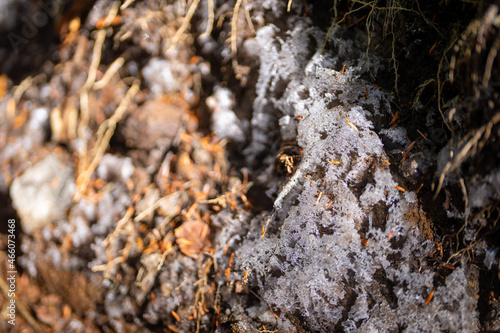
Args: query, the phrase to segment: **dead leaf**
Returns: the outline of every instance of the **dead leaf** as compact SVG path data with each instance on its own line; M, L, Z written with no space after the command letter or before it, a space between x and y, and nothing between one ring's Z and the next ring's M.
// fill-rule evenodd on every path
M175 231L176 242L179 247L180 251L184 254L194 259L198 259L200 255L204 248L211 246L210 235L211 237L210 229L208 224L202 221L196 220L192 220L190 221L186 221L179 227Z

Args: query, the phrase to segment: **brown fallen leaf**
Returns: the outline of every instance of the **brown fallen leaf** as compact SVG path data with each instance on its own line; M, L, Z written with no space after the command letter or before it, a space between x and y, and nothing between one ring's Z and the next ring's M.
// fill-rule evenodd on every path
M191 221L186 221L174 231L176 239L176 242L179 247L180 251L185 255L190 257L194 259L198 259L203 249L211 246L211 242L210 238L211 234L210 229L208 224L202 221L196 220L189 220Z

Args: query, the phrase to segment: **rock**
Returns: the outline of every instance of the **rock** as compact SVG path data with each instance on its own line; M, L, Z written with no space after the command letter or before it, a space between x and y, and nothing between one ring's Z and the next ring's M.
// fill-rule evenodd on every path
M11 187L10 194L12 199L13 205L21 219L21 226L26 233L31 234L37 229L55 221L59 219L64 219L66 215L66 210L72 203L72 198L75 192L76 187L73 178L73 169L65 164L63 161L54 155L50 155L43 160L30 168L22 175L14 180Z
M121 132L125 139L126 145L131 148L149 150L156 148L160 148L169 147L176 135L182 120L183 110L174 103L170 103L165 99L161 98L152 101L148 101L133 112L127 119Z

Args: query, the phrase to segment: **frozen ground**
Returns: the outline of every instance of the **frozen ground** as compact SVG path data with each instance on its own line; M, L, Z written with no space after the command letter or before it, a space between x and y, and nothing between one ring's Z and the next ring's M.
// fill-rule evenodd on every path
M53 7L54 14L25 2L2 4L13 16L1 22L0 31L7 32L0 48L0 67L6 74L0 78L0 142L2 219L17 219L18 328L29 331L120 332L471 332L499 330L499 233L498 105L498 7L478 8L466 3L451 10L446 3L426 4L403 2L397 11L374 2L339 2L335 10L321 3L291 2L264 1L220 2L204 1L191 3L150 0L124 3L102 0L78 2L70 7ZM46 14L48 23L27 37L24 17L30 19ZM24 38L15 45L25 52L12 53L12 35ZM460 47L451 51L457 29L466 32L459 37ZM1 256L0 275L6 277L7 256ZM326 37L335 14L339 27ZM7 234L2 234L0 246L7 249ZM2 288L1 304L8 304L8 296ZM30 63L29 51L40 50ZM13 331L5 321L0 329ZM238 21L232 13L240 6ZM193 13L190 24L183 19Z

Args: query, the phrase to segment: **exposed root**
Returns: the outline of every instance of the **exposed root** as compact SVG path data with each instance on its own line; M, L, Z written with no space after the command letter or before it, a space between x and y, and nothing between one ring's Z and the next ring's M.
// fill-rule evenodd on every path
M95 83L92 88L94 90L98 90L103 88L107 85L108 85L113 76L114 76L123 65L125 63L125 59L123 57L119 57L111 64L105 73L100 81L96 82Z
M231 35L230 39L231 51L232 55L235 56L237 52L237 28L239 12L239 9L241 5L242 0L237 0L233 9L233 14L231 20Z
M366 50L366 61L369 62L369 52L371 45L371 37L374 32L374 24L378 19L381 12L387 12L383 21L383 37L390 35L392 36L391 51L391 58L392 70L394 74L394 89L397 95L398 93L398 80L399 76L398 71L398 62L396 58L396 40L395 21L397 16L401 11L413 13L421 17L427 24L431 26L441 35L441 34L432 21L431 21L424 16L419 7L418 0L416 3L418 10L406 7L396 0L388 1L387 6L378 6L379 0L374 0L369 2L358 0L350 0L350 3L354 6L359 4L359 7L352 9L343 15L341 19L331 25L325 37L322 48L324 51L327 41L332 37L334 30L342 24L348 16L369 7L371 8L366 17L367 45ZM337 1L334 2L335 10L335 17L337 17L337 8L336 10Z
M169 51L176 47L177 44L181 37L187 29L200 1L201 0L194 0L191 4L185 17L184 18L180 28L178 29L176 33L172 39L170 44Z
M207 24L206 29L204 33L200 35L200 39L201 37L202 39L208 37L212 31L214 22L214 0L207 0L207 9L208 13Z

